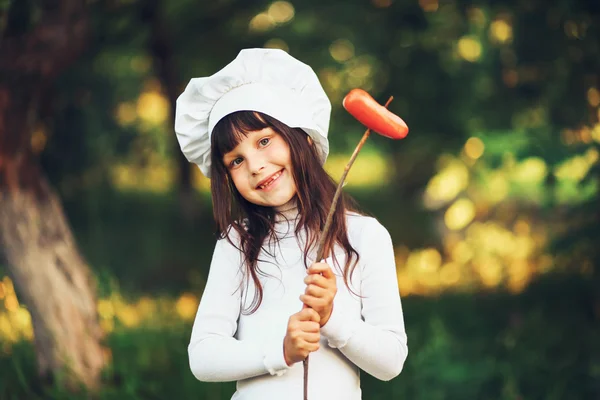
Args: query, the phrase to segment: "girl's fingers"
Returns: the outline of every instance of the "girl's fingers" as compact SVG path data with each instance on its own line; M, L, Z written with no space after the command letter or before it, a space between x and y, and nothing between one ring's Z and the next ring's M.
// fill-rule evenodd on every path
M322 308L326 306L327 302L326 300L308 295L301 295L300 298L301 301L310 308L308 309Z
M308 343L318 343L320 340L320 335L317 331L317 333L309 332L305 332L307 333L303 333L301 337L302 339L303 340Z
M320 322L320 317L318 313L318 312L311 308L304 308L296 315L300 315L299 316L300 321L310 321L318 323ZM304 303L310 307L311 307L311 305L306 303Z
M335 276L332 271L328 264L321 262L319 263L314 263L309 267L308 272L310 274L322 274L326 279L330 279L335 278Z
M320 327L319 323L312 321L304 321L299 324L298 329L299 329L304 332L311 333L319 333L320 331Z
M315 297L320 298L326 297L329 292L329 290L312 284L307 286L305 290L305 294L311 296Z
M304 283L308 285L312 284L315 285L325 288L327 288L335 285L335 281L330 280L321 275L317 274L310 274L304 278Z
M299 347L300 347L310 352L312 352L317 351L320 347L319 341L313 342L303 341Z

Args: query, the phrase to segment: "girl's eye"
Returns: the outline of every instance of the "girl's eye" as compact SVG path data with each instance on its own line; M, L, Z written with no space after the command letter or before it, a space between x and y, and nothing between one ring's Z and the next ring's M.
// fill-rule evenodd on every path
M264 138L259 141L259 144L264 147L265 146L270 142L270 139L268 138Z
M232 166L230 167L234 167L238 165L242 162L242 158L239 157L231 161L230 165Z

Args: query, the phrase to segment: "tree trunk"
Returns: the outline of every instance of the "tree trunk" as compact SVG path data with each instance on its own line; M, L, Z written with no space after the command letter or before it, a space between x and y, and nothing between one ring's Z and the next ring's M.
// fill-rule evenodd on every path
M8 12L17 15L37 15L34 27L7 24L0 42L0 252L5 260L19 297L31 313L39 372L44 378L53 380L70 389L78 389L82 385L92 390L99 387L101 369L105 364L101 343L101 333L96 310L95 283L90 270L80 255L58 198L43 175L31 148L32 133L39 122L40 101L45 90L53 81L83 50L88 30L85 0L42 0L34 3L14 2Z
M76 389L82 384L92 390L98 387L101 370L105 363L100 343L101 335L96 308L95 282L88 267L78 251L58 198L41 175L37 177L35 187L12 187L4 186L0 188L0 243L9 271L21 300L31 313L39 375L46 379L54 380L70 389ZM33 167L20 165L17 170L29 169ZM10 164L4 168L12 169Z

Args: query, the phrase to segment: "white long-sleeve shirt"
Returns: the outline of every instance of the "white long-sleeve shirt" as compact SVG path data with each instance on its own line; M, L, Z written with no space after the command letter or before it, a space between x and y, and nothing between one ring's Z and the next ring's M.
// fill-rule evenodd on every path
M255 288L250 278L248 286L239 284L243 278L240 252L225 239L217 240L208 278L196 316L188 349L191 370L197 379L208 382L237 381L237 389L231 400L303 400L303 367L301 361L288 368L284 359L283 344L289 317L303 308L299 297L307 288L303 281L306 275L303 252L303 239L297 240L293 233L293 224L285 221L276 222L276 232L280 240L278 245L269 245L271 255L261 251L258 266L263 273L259 275L264 290L262 303L256 312L247 316L241 312L252 303ZM338 268L329 257L326 261L337 276L337 292L332 313L326 325L321 328L321 345L318 351L311 353L309 363L308 400L361 400L359 368L381 380L390 380L400 373L408 353L406 336L391 238L387 230L374 218L348 213L347 220L349 241L361 256L352 278L351 288L359 297L349 291ZM337 248L336 255L339 265L344 266L346 258ZM315 260L309 257L308 266Z

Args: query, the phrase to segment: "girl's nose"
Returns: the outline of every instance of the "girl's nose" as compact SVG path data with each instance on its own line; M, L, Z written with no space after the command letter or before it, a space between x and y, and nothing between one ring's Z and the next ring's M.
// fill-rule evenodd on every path
M263 159L258 157L248 160L249 165L249 169L252 174L252 175L256 175L260 173L265 167L265 163Z

